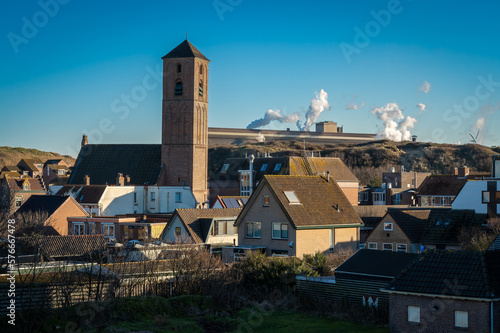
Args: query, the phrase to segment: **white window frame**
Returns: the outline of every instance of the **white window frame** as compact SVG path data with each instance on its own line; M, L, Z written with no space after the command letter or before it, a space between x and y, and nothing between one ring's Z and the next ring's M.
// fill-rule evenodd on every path
M73 235L86 235L85 230L85 223L83 222L73 222ZM83 227L83 231L82 233L80 227ZM78 233L76 232L77 228L78 226Z
M294 191L283 191L284 194L289 202L290 205L299 205L301 204L299 199L296 195Z
M407 253L407 244L398 244L400 243L396 244L396 252L402 252ZM399 246L404 247L404 252L402 248L400 251L399 247L401 247Z
M150 194L151 202L154 202L156 199L156 192L151 192Z
M245 227L245 237L247 238L260 239L262 236L262 226L261 222L246 222ZM259 226L259 231L260 235L256 236L256 226ZM249 225L252 225L252 231L250 236L248 231L249 229Z
M15 199L15 206L16 208L20 208L22 206L23 198L19 196L16 196Z
M261 203L263 203L263 207L269 207L270 205L270 196L268 195L263 195L263 199L262 197L263 202Z
M271 231L272 235L272 239L288 239L288 225L287 223L279 222L273 222L272 225L272 229ZM279 227L276 231L279 231L279 237L275 237L274 230L275 232L275 225ZM283 231L286 231L286 237L283 237Z
M469 327L468 322L468 311L465 311L455 310L455 327L458 328L467 328Z
M368 249L373 250L377 250L378 244L375 242L368 242Z
M394 248L393 243L383 243L382 250L387 251L394 251ZM390 245L391 249L386 249L385 247L386 245Z
M115 238L115 224L111 223L103 223L102 226L102 234L103 234L105 238ZM110 235L109 230L112 229L113 231L112 235ZM108 235L106 235L105 229L108 229Z
M408 314L408 322L415 323L420 323L420 307L414 306L408 306L407 310Z
M393 223L391 222L384 222L383 229L384 227L384 231L393 231ZM389 225L390 227L390 228L388 227Z

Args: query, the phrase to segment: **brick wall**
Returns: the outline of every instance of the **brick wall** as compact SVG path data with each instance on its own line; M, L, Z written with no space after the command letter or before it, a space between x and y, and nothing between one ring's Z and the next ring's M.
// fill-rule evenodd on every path
M477 333L490 332L490 302L485 302L428 297L422 296L415 296L390 294L389 299L389 324L391 333L396 333L410 332L414 333L423 332L472 332ZM468 331L460 328L455 328L455 311L468 311ZM408 306L415 306L420 307L420 324L408 323ZM495 311L498 312L498 306Z

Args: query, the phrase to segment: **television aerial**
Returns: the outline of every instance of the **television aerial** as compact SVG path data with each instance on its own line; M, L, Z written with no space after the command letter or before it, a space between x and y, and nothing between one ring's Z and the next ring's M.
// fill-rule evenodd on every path
M470 135L472 139L471 138L471 143L476 144L477 144L477 139L480 132L480 131L479 129L475 137L470 133L468 134Z

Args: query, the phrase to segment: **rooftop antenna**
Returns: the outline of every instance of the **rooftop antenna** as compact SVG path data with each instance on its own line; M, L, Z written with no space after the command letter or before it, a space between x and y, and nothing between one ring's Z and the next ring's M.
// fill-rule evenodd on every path
M188 38L188 32L186 28L186 34L185 32L186 37L186 41Z
M477 139L480 132L480 131L479 129L475 137L470 133L469 134L471 137L472 138L471 143L476 144L477 144Z

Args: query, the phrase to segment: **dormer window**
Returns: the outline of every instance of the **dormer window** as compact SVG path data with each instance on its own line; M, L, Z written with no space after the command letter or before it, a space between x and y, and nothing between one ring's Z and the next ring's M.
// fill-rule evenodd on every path
M181 64L178 64L177 67L177 73L181 73L182 72L182 68Z
M393 231L393 223L384 223L384 231Z
M175 95L179 96L182 95L182 81L181 83L180 81L176 83L175 90Z
M293 192L295 191L284 191L284 193L290 204L300 204L300 202L295 193Z
M27 183L24 183L23 188L26 192L27 191L31 188L29 188L29 183L25 182Z

